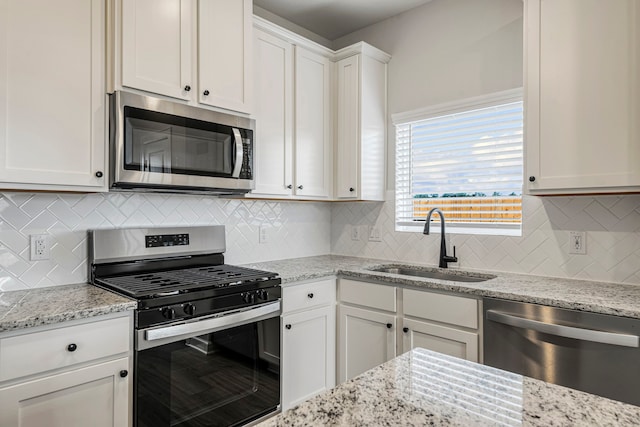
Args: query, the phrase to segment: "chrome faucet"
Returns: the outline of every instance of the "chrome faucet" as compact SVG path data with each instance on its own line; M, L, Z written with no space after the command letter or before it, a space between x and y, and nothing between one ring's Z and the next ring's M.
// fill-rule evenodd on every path
M428 235L430 234L430 225L431 217L434 212L438 213L440 217L441 227L441 240L439 262L439 268L447 268L449 262L457 262L458 260L455 253L455 246L453 246L453 256L448 256L446 252L445 231L445 220L444 215L439 208L433 208L428 212L424 229L423 234Z

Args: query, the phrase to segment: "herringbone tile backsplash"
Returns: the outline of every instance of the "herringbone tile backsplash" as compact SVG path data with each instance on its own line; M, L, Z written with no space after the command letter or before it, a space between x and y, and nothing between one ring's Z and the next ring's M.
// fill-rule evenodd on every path
M87 255L87 229L157 226L174 226L222 224L226 226L226 261L234 264L304 256L327 254L330 250L330 206L326 203L303 203L224 199L206 196L195 196L117 193L99 194L37 194L12 192L0 194L0 291L85 282L88 276ZM29 234L50 234L51 258L45 261L30 261ZM268 242L259 244L259 226L267 227Z
M394 232L394 192L388 192L387 203L354 202L350 203L281 202L228 199L200 196L113 193L103 194L43 194L0 192L0 291L85 282L87 278L87 230L101 228L222 224L226 225L227 241L226 261L234 264L332 253L436 265L439 252L439 234L425 236L419 233ZM482 269L636 284L640 284L640 194L623 196L525 197L523 203L524 224L522 237L449 235L449 243L455 245L460 262L452 267ZM50 234L51 258L45 261L29 261L29 234ZM351 227L355 226L379 226L383 242L355 241L351 240ZM587 255L568 255L569 231L587 231ZM269 242L262 244L258 242L259 226L268 227Z
M447 235L449 246L455 245L459 262L450 267L480 269L613 282L640 284L640 195L618 195L620 196L523 197L523 228L522 237L470 235ZM387 203L340 203L332 205L331 226L331 250L333 254L358 256L437 265L439 253L440 234L426 236L420 233L396 232L394 225L394 192L387 192ZM351 237L352 225L380 227L382 242L370 242L365 238L354 242ZM587 255L569 255L569 231L585 231Z

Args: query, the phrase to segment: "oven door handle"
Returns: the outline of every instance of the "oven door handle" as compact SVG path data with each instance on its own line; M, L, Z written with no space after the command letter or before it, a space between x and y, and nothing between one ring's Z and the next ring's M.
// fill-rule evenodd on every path
M196 336L201 334L234 327L273 317L279 316L281 309L279 301L252 308L234 312L216 317L206 319L177 325L151 329L144 331L144 341L153 341L176 337L191 336Z
M240 174L244 158L244 153L242 139L239 129L235 128L231 128L233 133L235 141L235 147L236 151L234 168L232 174L232 178L238 178Z

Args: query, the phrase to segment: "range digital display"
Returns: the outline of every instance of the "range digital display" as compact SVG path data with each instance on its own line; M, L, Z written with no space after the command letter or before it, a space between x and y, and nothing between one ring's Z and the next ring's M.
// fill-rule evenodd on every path
M185 246L189 245L189 233L183 234L156 235L149 235L145 236L145 244L146 248L160 247L173 246Z

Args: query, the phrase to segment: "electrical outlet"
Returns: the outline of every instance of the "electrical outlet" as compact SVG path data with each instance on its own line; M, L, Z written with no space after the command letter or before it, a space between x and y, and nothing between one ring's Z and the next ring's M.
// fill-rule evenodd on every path
M359 241L360 239L360 227L356 225L352 225L351 228L351 239L354 241Z
M268 232L269 227L264 226L260 226L259 229L259 243L262 244L267 243L269 240L269 230Z
M49 236L45 234L38 235L30 235L30 258L32 261L41 260L48 260L50 257L50 253Z
M569 234L569 254L586 254L586 232L570 231Z
M374 242L381 242L381 235L380 230L377 226L372 226L371 228L370 226L368 240Z

